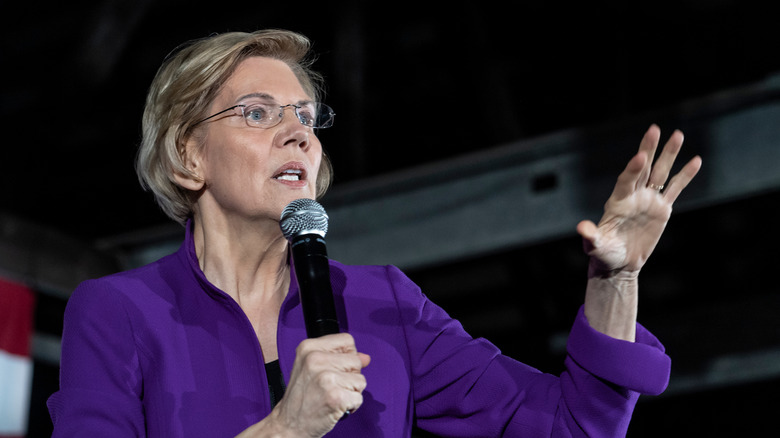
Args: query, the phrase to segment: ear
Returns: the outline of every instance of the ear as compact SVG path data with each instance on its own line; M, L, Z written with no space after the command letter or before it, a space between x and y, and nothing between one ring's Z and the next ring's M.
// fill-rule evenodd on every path
M178 152L181 162L184 167L184 171L174 169L174 178L177 184L183 188L195 192L199 191L205 186L205 180L202 176L205 169L203 161L199 153L200 149L192 135L179 148Z

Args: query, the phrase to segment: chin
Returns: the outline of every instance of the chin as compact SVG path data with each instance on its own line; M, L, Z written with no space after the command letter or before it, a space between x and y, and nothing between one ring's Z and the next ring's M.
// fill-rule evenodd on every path
M300 192L296 193L292 193L279 199L279 204L277 205L280 217L281 217L281 213L286 206L292 202L298 199L303 199L303 198L316 200L315 196L307 192Z

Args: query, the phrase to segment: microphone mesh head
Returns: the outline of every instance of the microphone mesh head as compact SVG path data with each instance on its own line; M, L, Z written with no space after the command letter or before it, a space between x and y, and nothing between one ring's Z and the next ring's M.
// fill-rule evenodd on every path
M317 202L311 199L304 198L293 201L286 206L282 212L280 220L280 226L284 236L289 240L298 235L314 233L324 237L328 229L328 216L322 206Z

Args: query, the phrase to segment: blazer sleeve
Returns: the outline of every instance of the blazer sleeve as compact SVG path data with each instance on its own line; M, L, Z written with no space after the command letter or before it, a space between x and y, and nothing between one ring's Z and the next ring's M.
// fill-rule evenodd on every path
M53 437L100 436L123 437L145 437L145 429L142 402L142 381L136 345L131 322L125 307L124 296L100 280L90 280L79 285L71 296L66 307L62 340L62 352L60 372L60 389L50 397L47 403L54 426Z
M570 334L565 362L566 367L561 376L550 375L501 354L497 347L483 339L475 339L466 333L461 324L447 315L445 311L428 300L414 283L396 268L387 267L403 323L409 355L416 420L418 427L443 436L462 437L616 437L625 435L639 393L656 394L662 392L668 381L670 361L659 342L641 326L637 327L637 343L615 340L592 329L580 309Z

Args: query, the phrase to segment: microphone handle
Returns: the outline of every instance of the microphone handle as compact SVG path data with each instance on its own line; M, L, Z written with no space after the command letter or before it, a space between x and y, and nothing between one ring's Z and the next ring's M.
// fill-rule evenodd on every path
M336 314L330 278L330 273L325 241L323 237L316 234L306 234L294 238L291 244L294 265L299 287L299 294L308 338L314 338L330 334L339 333L339 323Z

